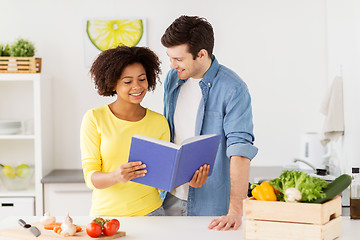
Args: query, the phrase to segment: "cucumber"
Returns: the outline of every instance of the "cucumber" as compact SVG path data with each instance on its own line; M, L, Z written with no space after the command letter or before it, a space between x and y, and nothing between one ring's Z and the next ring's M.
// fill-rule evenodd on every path
M336 196L343 192L351 183L352 179L350 175L346 174L342 174L342 175L336 178L335 180L328 184L328 186L324 191L326 195L324 198L320 198L316 199L313 203L323 203L328 201L332 199Z

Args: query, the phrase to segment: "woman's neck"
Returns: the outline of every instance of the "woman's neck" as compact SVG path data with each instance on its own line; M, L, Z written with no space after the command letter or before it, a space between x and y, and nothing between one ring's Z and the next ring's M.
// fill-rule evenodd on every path
M140 120L144 118L146 114L146 109L139 104L124 104L120 103L116 101L108 105L112 113L118 118L123 120L135 122Z

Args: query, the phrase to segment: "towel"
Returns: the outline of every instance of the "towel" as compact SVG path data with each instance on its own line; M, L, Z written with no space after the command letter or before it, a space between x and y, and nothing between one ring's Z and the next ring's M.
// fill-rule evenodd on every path
M344 134L345 127L344 126L344 114L343 91L343 82L342 77L336 76L333 81L332 84L325 97L320 108L320 112L325 115L322 132L321 143L325 146L328 142L332 141L336 141L338 138Z

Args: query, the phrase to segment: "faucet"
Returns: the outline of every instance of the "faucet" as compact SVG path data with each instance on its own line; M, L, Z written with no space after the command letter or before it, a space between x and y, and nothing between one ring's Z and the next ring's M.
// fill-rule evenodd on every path
M314 170L314 173L318 172L317 171L316 167L313 166L313 165L306 161L301 159L294 159L294 163L298 162L302 162L309 166L310 167Z

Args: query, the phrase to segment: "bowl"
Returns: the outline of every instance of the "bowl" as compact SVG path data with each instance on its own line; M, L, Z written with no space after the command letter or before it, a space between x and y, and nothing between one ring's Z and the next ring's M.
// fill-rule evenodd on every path
M22 128L22 123L21 121L11 120L0 120L0 135L15 134L19 133Z
M6 189L9 190L26 190L31 186L33 182L34 172L34 166L26 164L20 164L16 166L6 165L0 164L0 177L1 181Z
M18 134L20 132L21 128L21 127L19 128L7 128L1 129L0 127L0 135L11 135Z

